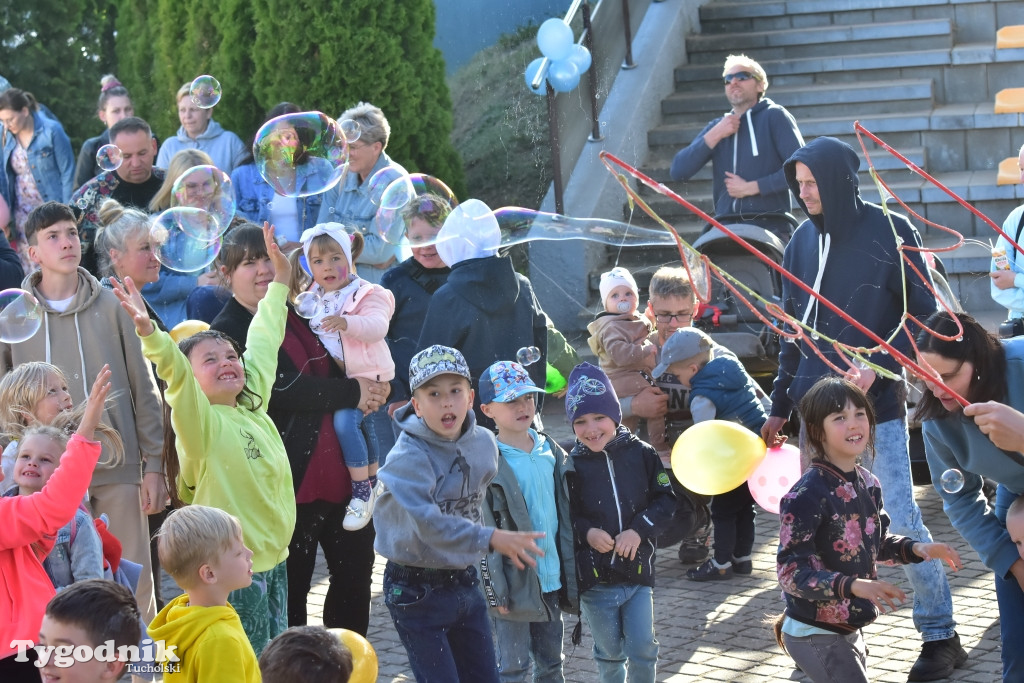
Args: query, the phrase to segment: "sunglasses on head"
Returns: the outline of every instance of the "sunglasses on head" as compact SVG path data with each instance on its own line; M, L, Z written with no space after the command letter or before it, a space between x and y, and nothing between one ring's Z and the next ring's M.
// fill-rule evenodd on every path
M733 80L737 80L741 82L756 78L755 75L748 71L741 71L730 74L726 74L723 78L723 80L726 85L730 84Z

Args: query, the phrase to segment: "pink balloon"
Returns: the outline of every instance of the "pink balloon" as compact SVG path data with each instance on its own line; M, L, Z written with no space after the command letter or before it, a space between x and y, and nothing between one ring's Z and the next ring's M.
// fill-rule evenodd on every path
M781 499L801 477L799 448L788 443L781 446L768 449L765 457L748 479L748 486L755 501L764 509L774 514L779 513Z

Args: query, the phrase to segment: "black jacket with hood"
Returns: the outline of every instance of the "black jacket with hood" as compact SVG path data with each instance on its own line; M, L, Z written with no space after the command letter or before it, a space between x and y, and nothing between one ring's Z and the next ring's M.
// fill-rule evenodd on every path
M865 202L859 194L859 159L851 146L831 137L819 137L795 152L783 167L790 188L807 214L796 178L796 162L805 163L816 181L822 211L799 225L785 251L783 267L812 288L819 273L819 252L827 246L823 259L819 293L872 332L886 340L905 355L912 355L910 341L904 329L893 335L903 321L904 310L922 322L937 308L921 253L911 250L903 252L927 280L927 284L902 260L897 241L908 247L921 247L921 236L905 217L895 214L885 215L881 206ZM782 343L780 364L772 395L772 416L789 418L794 407L818 379L834 372L807 345L816 341L808 338L798 343ZM826 336L854 346L876 347L876 342L815 300L788 279L783 280L782 294L784 311ZM879 423L905 417L906 381L877 378L868 393L873 400ZM900 375L903 367L890 355L874 353L871 361ZM817 348L841 369L849 367L831 345L819 339Z

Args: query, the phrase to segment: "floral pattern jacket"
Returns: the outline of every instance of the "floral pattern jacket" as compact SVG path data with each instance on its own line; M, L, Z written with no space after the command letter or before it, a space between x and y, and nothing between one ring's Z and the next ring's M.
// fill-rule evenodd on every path
M874 621L879 611L868 599L855 597L852 592L853 580L858 579L877 579L876 562L903 564L922 562L913 552L914 539L887 534L890 520L882 508L882 492L877 478L859 465L852 473L846 473L827 462L815 461L782 501L780 507L780 541L777 556L778 579L784 592L787 616L797 621L841 634L853 632Z

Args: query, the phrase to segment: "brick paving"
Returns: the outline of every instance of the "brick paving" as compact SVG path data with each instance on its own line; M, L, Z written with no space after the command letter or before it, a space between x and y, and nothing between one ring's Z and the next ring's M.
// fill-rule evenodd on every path
M725 582L695 583L685 579L685 567L678 562L675 547L658 550L655 596L656 633L660 644L658 680L671 682L696 681L751 683L763 681L807 681L776 645L764 619L781 611L781 597L774 573L774 557L778 535L778 516L761 511L758 516L753 575ZM968 663L948 680L984 683L1000 680L999 624L991 573L951 527L941 508L940 498L929 485L914 489L925 520L936 539L952 543L963 556L965 567L957 573L947 572L953 594L954 611L962 643L969 655ZM921 643L914 629L909 602L898 610L882 617L865 630L870 679L885 682L904 681L919 652ZM379 655L379 681L412 681L405 652L395 632L380 592L384 559L379 557L374 568L370 628L367 636ZM574 649L567 639L577 619L566 617L565 679L572 683L589 683L597 679L588 630L585 626L583 644ZM320 623L327 582L326 567L320 557L309 599L310 623ZM545 411L546 430L560 440L570 434L559 406ZM911 591L901 568L880 567L880 577ZM179 592L168 577L164 583L164 596Z

